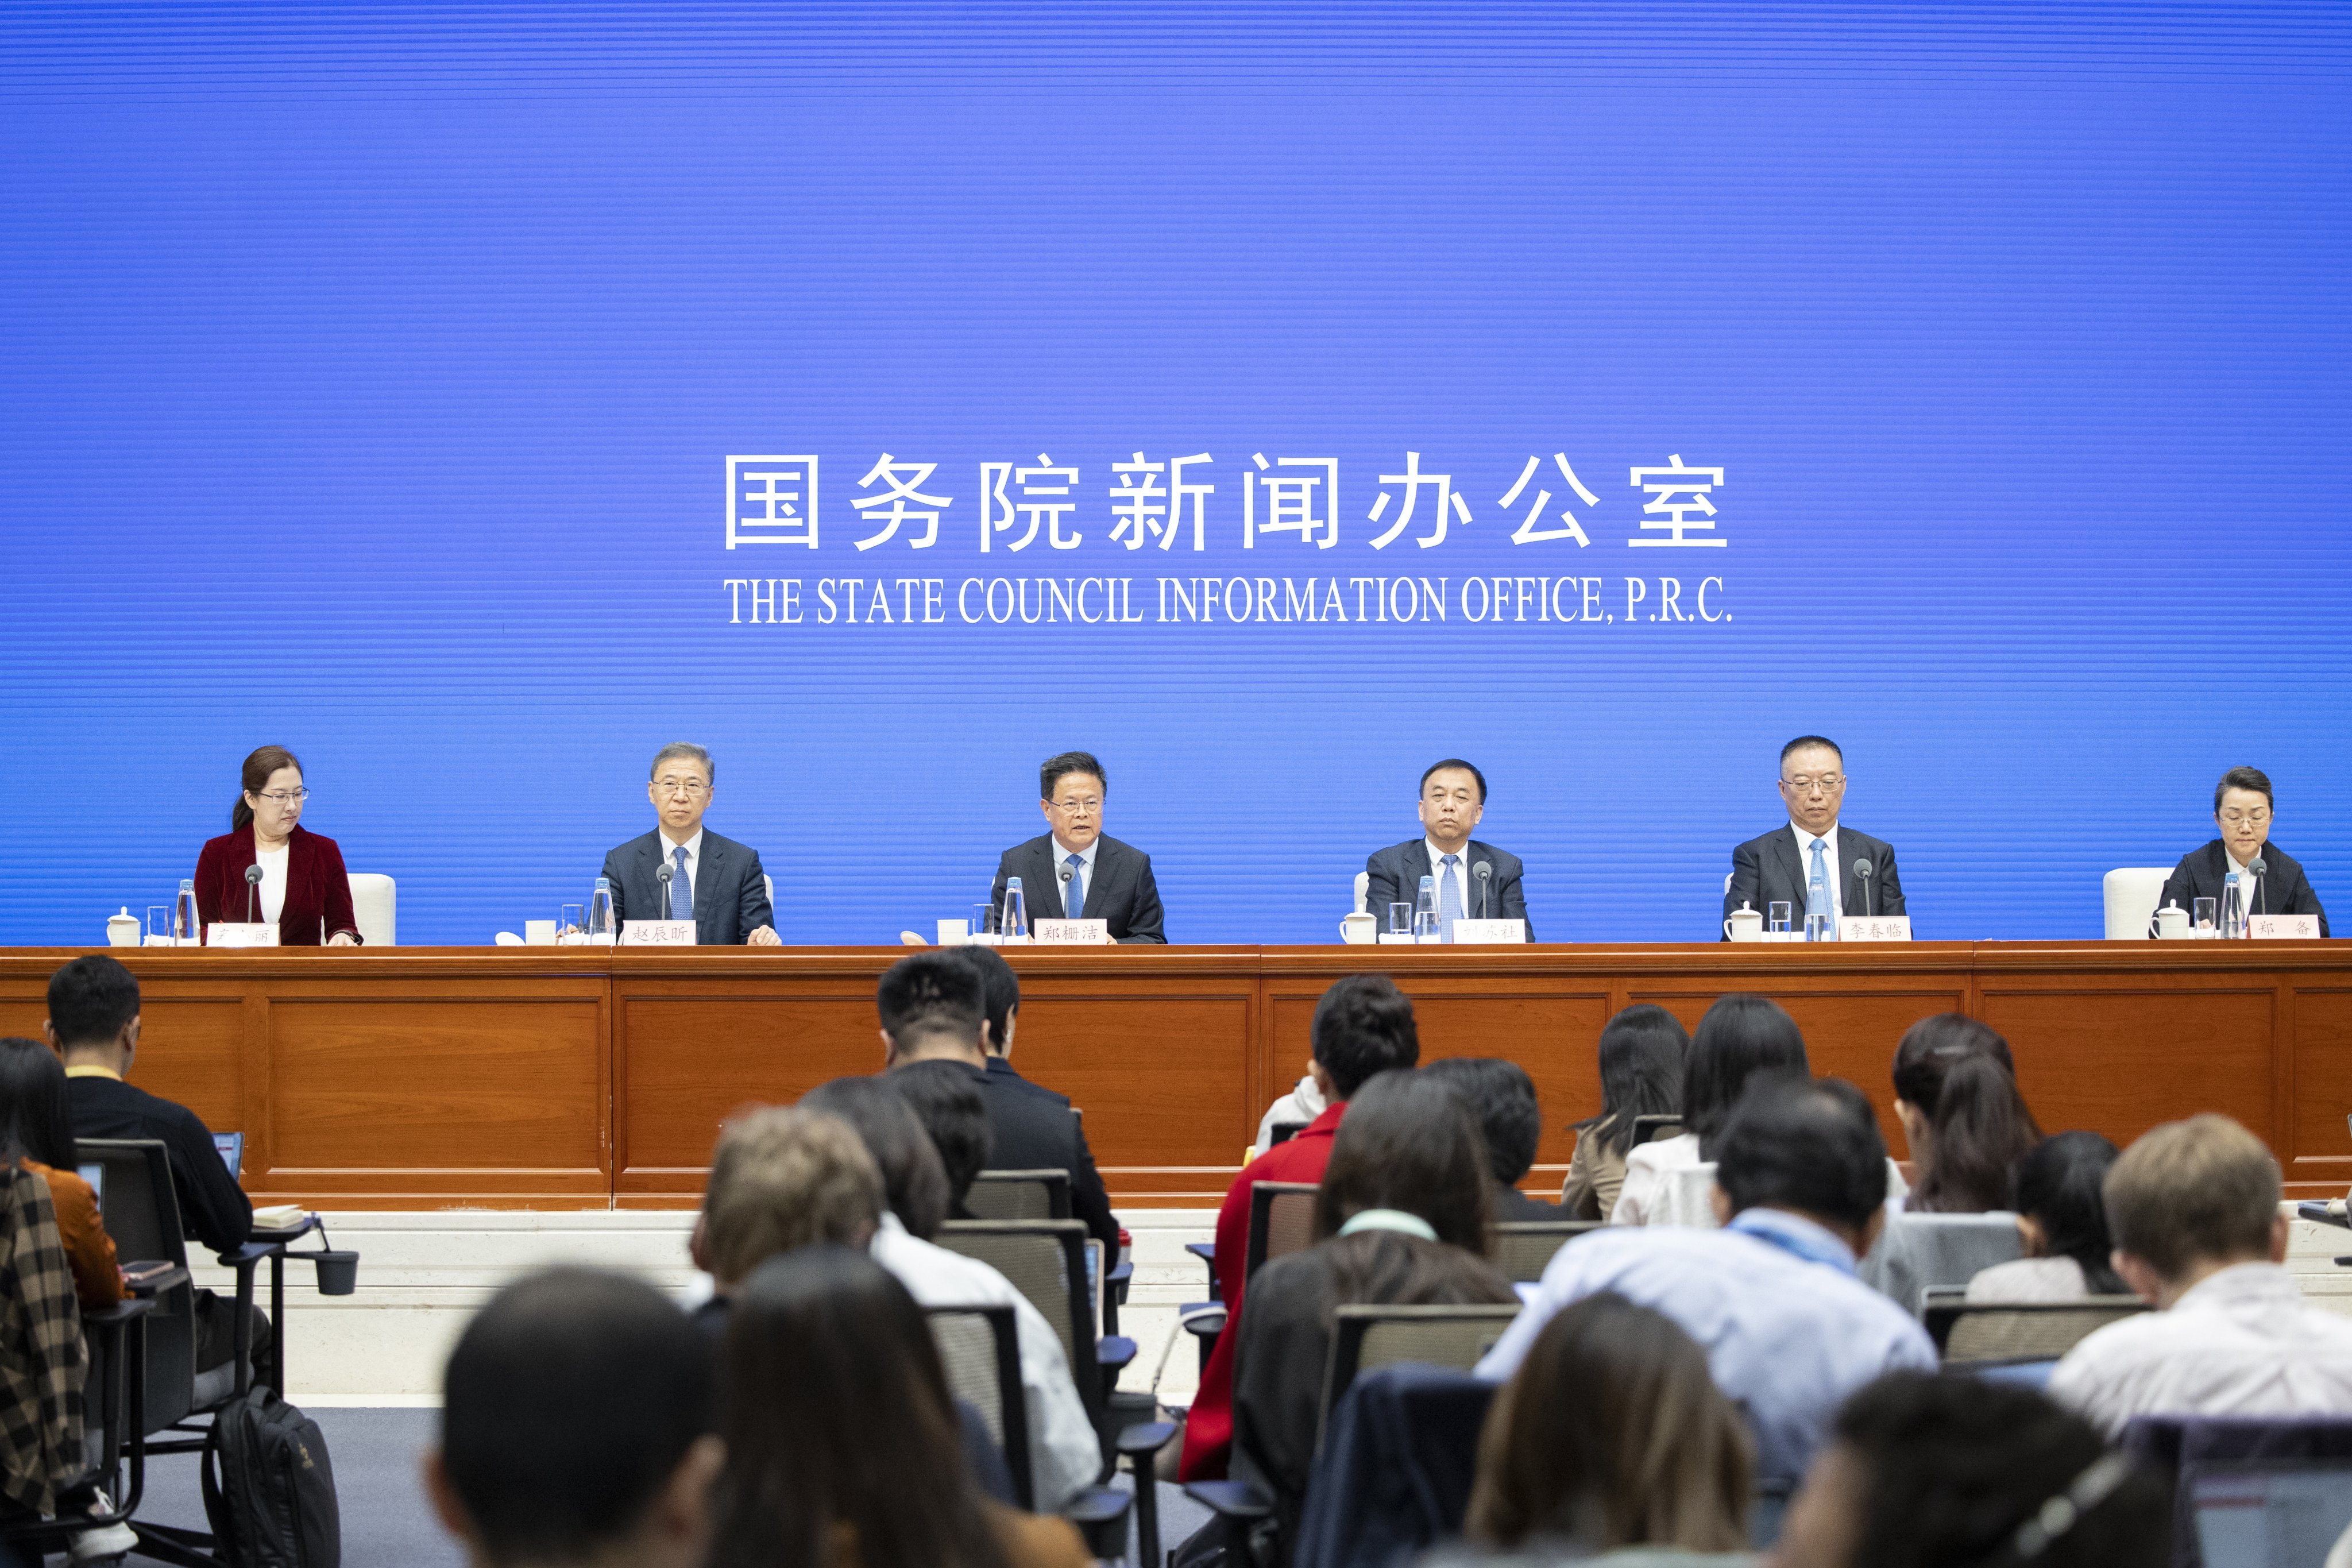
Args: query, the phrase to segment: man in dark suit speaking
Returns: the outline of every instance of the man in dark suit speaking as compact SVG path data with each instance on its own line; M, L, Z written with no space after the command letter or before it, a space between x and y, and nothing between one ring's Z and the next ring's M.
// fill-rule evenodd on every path
M1102 919L1112 942L1164 943L1162 907L1148 855L1101 832L1106 784L1102 764L1090 753L1070 751L1047 760L1041 767L1041 807L1050 832L1004 851L992 887L991 908L1000 921L1008 878L1022 879L1027 919Z
M1724 899L1725 918L1743 907L1769 916L1771 901L1790 902L1792 930L1803 930L1809 888L1816 873L1821 873L1829 900L1828 940L1837 940L1837 921L1845 914L1901 915L1907 913L1892 848L1886 843L1842 826L1839 818L1847 781L1839 747L1826 738L1808 735L1790 742L1782 750L1778 787L1790 819L1784 826L1735 847L1730 883ZM1855 861L1868 864L1867 879L1856 873Z
M1451 758L1434 763L1423 774L1417 808L1424 836L1379 851L1368 858L1366 906L1384 929L1391 902L1414 903L1422 877L1435 879L1438 911L1445 941L1451 941L1453 921L1459 918L1527 921L1527 940L1536 940L1524 901L1521 859L1470 837L1482 816L1486 790L1482 772L1468 762Z
M658 816L658 828L610 851L602 870L612 885L615 920L694 919L700 944L782 945L772 925L772 909L759 857L750 847L704 830L701 821L713 795L714 767L706 749L683 742L663 746L653 761L647 794ZM667 900L660 872L665 866L670 870Z

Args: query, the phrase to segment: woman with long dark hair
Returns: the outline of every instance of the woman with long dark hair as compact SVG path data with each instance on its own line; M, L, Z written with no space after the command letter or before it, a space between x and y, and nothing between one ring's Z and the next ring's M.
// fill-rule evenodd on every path
M1402 1068L1376 1075L1356 1092L1339 1128L1317 1197L1311 1248L1264 1265L1251 1280L1241 1315L1234 1366L1233 1476L1256 1483L1275 1498L1282 1562L1292 1549L1317 1439L1322 1381L1337 1306L1356 1303L1428 1305L1517 1302L1511 1285L1486 1258L1492 1219L1489 1164L1478 1122L1457 1092L1439 1077Z
M2111 1265L2112 1249L2103 1196L2103 1182L2120 1152L2109 1140L2094 1131L2077 1131L2057 1134L2038 1144L2017 1167L2011 1205L2017 1215L2024 1258L1979 1270L1969 1282L1967 1299L1969 1302L2027 1303L2074 1300L2085 1296L2130 1293Z
M1575 1126L1579 1137L1562 1188L1561 1204L1564 1218L1608 1219L1622 1189L1636 1117L1680 1113L1689 1036L1673 1014L1655 1005L1636 1005L1619 1011L1604 1026L1597 1046L1602 1100L1601 1113Z
M1735 993L1718 998L1706 1011L1691 1040L1683 1076L1682 1130L1678 1136L1642 1145L1628 1152L1623 1184L1610 1215L1612 1224L1711 1223L1705 1215L1675 1212L1668 1202L1675 1175L1713 1159L1711 1141L1726 1122L1750 1077L1759 1072L1779 1070L1811 1072L1802 1034L1787 1012L1766 996Z
M79 1173L65 1071L56 1054L40 1042L20 1037L0 1038L0 1160L39 1174L47 1184L79 1300L86 1307L110 1305L122 1300L124 1288L114 1246L104 1228L93 1190Z
M1896 1106L1915 1169L1905 1205L1907 1212L1983 1213L2001 1209L2010 1202L2013 1170L2042 1137L2016 1087L2012 1057L2005 1038L1983 1023L1956 1013L1923 1018L1906 1032L1894 1057L1893 1078Z
M250 753L242 765L241 791L232 808L231 832L206 842L200 855L194 879L200 921L207 928L217 922L265 921L278 925L279 944L284 946L354 945L360 942L345 866L336 842L299 826L309 794L299 758L282 746L264 746ZM247 872L258 868L260 878L250 879Z
M898 1281L865 1254L843 1247L819 1244L778 1255L755 1268L730 1300L720 1416L728 1459L714 1493L713 1568L1076 1568L1089 1561L1076 1531L1066 1521L1019 1514L986 1501L972 1482L940 1362L922 1313Z

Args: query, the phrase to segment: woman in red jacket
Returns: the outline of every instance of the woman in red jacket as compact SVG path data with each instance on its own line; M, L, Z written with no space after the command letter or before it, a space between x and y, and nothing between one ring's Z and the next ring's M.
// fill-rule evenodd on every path
M308 793L299 760L283 747L265 746L249 754L243 764L242 793L232 812L232 831L205 844L194 876L199 916L205 929L218 921L267 921L278 924L281 946L355 945L360 942L345 867L336 842L298 826ZM247 869L258 866L262 873L257 887L248 883Z

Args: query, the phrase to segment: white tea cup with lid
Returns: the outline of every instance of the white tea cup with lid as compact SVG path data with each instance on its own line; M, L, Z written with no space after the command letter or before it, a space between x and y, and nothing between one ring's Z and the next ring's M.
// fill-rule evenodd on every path
M1740 908L1724 921L1725 934L1732 942L1757 942L1763 939L1763 915L1743 903Z

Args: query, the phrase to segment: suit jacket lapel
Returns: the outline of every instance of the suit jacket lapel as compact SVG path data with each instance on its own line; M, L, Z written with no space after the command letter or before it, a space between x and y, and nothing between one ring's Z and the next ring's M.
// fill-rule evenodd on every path
M1031 920L1065 918L1065 910L1059 894L1057 844L1049 833L1038 841L1033 865L1035 868L1035 889L1028 897Z
M699 920L701 910L710 907L711 892L719 869L724 859L724 850L717 837L706 832L697 876L693 881L689 912L689 918Z
M1805 894L1809 884L1809 876L1799 850L1794 826L1785 827L1774 836L1776 849L1789 875L1792 903L1793 927L1801 931L1804 913Z
M1093 870L1085 891L1083 916L1088 919L1108 919L1101 913L1100 907L1112 889L1116 878L1118 848L1113 840L1105 836L1098 837Z

